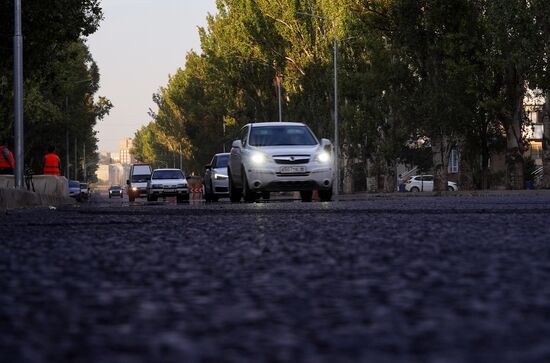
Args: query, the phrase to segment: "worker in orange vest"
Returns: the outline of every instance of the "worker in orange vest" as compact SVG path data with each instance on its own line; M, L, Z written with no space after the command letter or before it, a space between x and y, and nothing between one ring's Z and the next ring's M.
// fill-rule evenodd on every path
M7 142L4 143L4 144L0 146L0 175L13 175L14 173L15 162L14 161L13 153L9 150Z
M49 146L48 151L44 158L44 163L43 174L45 175L60 176L61 174L60 158L55 152L55 146Z

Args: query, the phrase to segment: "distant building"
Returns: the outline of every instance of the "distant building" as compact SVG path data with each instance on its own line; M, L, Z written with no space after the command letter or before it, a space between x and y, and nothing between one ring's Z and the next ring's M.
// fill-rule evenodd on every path
M110 153L111 157L111 161L110 164L113 163L121 163L120 153L116 152L112 152Z
M97 169L96 174L99 183L107 183L109 180L109 165L107 164L100 164Z
M134 157L130 152L130 151L132 147L132 138L125 138L120 140L119 144L120 150L120 163L124 165L128 165L134 163L135 161Z

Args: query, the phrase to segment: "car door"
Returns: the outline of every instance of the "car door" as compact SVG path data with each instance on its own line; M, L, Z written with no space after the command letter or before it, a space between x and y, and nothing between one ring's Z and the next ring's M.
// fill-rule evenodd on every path
M425 175L422 177L423 183L423 190L428 192L432 192L433 190L433 176L429 175Z
M242 156L243 151L241 148L232 147L231 151L230 160L231 175L234 183L240 186L242 178L241 174ZM241 141L243 150L247 144L249 127L248 125L243 127L239 133L239 140Z

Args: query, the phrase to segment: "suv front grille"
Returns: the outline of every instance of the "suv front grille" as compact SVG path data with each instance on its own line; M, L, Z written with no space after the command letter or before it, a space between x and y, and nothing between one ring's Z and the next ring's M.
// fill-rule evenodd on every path
M310 155L276 155L278 156L273 156L274 161L278 164L288 165L305 164L309 163L310 159Z

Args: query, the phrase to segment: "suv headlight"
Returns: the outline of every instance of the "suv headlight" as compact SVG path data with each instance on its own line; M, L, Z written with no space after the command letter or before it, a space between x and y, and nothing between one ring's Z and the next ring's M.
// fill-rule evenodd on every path
M316 157L317 161L321 162L322 163L326 163L330 162L331 158L331 155L326 151L321 151Z
M256 152L251 155L251 159L252 163L257 164L255 165L260 165L266 162L266 157L263 153L257 152Z
M215 173L214 176L215 179L218 180L223 180L228 178L228 176L223 174Z

